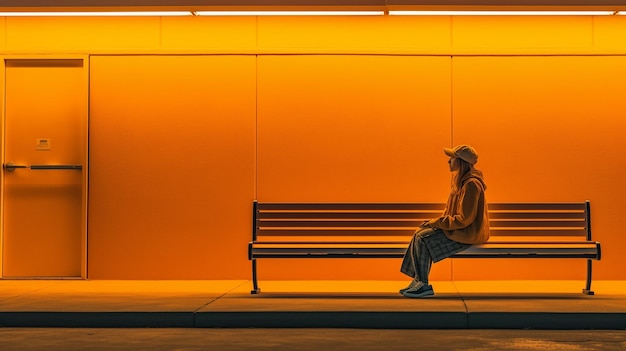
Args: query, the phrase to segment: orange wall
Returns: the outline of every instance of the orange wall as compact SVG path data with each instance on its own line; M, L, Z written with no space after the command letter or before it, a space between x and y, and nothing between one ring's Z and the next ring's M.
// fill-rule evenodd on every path
M258 149L259 153L258 182L258 200L263 201L373 201L413 201L418 198L428 201L437 201L449 185L446 160L441 155L441 145L450 143L450 80L449 57L405 57L325 55L321 56L263 56L258 58Z
M441 57L324 55L320 56L268 56L258 58L258 201L343 201L347 202L388 201L439 201L447 192L449 181L446 159L442 155L441 146L450 144L450 79L449 58ZM373 262L357 262L353 260L317 260L313 263L289 262L289 266L305 271L307 276L322 279L332 276L346 278L399 277L397 260L377 260ZM294 277L293 271L284 272L282 260L259 261L264 278ZM449 262L442 262L436 269L449 273Z
M625 262L619 253L626 243L623 236L615 233L620 226L620 217L626 213L626 203L622 200L626 192L626 160L618 151L626 149L626 101L625 97L626 67L626 56L599 57L591 56L557 57L466 57L454 58L453 64L454 78L454 142L468 141L481 150L482 167L489 178L489 201L577 201L588 199L591 203L593 237L603 243L603 259L597 265L597 275L623 277L619 271ZM521 277L531 278L536 272L545 270L540 262L503 262L498 263L498 272L504 269ZM455 278L471 277L475 271L490 272L488 263L478 265L466 263L455 265ZM581 270L571 270L581 264L563 262L550 264L552 271L561 271L567 277L581 276Z
M136 56L130 57L100 56L91 58L90 193L89 220L89 277L94 278L108 278L158 279L165 278L196 279L223 279L241 277L246 269L246 248L251 202L254 192L255 132L255 59L247 56Z
M0 47L5 55L60 55L83 52L90 55L90 133L89 278L97 279L249 279L246 245L251 233L251 200L272 201L445 201L450 176L440 148L463 142L475 145L481 156L479 165L487 175L490 201L592 201L594 236L604 244L604 259L595 265L596 279L626 279L622 267L626 261L617 251L626 244L619 230L625 192L622 180L626 165L618 150L626 149L623 91L626 87L626 17L384 17L238 18L129 18L63 19L0 18ZM479 260L447 260L434 266L432 279L581 278L585 271L583 262ZM291 261L260 261L260 278L312 278L399 279L398 260Z

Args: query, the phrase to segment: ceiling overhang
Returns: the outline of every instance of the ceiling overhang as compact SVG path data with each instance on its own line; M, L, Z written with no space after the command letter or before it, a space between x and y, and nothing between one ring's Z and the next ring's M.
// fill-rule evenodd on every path
M151 11L174 10L190 11L215 10L349 10L355 9L388 11L393 10L615 10L626 10L626 0L52 0L0 0L0 11Z

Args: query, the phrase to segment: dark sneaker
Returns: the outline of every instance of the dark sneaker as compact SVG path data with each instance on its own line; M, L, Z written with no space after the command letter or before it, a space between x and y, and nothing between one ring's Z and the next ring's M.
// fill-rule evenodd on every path
M412 288L405 290L402 294L403 296L413 298L417 298L430 296L434 295L434 291L431 285L429 285L422 283Z
M406 291L415 287L419 284L421 283L415 280L412 280L410 284L405 288L399 290L399 293L402 294Z

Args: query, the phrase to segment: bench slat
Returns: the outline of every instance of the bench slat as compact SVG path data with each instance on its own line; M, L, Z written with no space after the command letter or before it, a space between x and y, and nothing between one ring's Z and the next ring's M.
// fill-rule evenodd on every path
M285 220L290 219L309 219L314 218L337 219L402 219L425 220L437 217L442 213L439 211L431 211L397 212L390 211L388 212L363 212L361 211L357 212L351 211L353 212L263 212L259 213L257 218L262 221L266 220L281 219Z
M570 219L575 219L586 220L586 214L583 212L519 212L489 211L489 218L497 220L498 219L557 219L561 220Z
M552 227L573 228L578 228L585 229L586 225L586 221L574 220L558 220L560 219L550 220L545 219L543 220L509 220L501 219L499 220L490 220L490 228L509 228L513 227L540 228Z
M393 219L401 219L424 220L431 219L439 216L441 211L421 211L419 212L260 212L257 217L260 221L272 220L305 219L315 219L319 218L332 219L378 219L382 220ZM586 220L586 213L572 212L558 212L554 213L548 212L491 212L490 210L489 215L490 219L495 220L503 219L510 220L516 219L520 220L524 219L533 220L549 219L568 220Z
M279 228L283 227L298 228L324 228L347 227L361 228L362 227L404 227L417 229L424 220L411 220L413 221L395 219L385 220L381 220L377 218L369 219L347 219L339 218L330 220L326 218L315 219L288 219L260 220L259 228ZM586 222L577 220L505 220L490 220L490 228L515 228L519 227L530 228L562 227L563 228L585 228Z
M317 229L309 228L300 228L296 229L290 228L265 229L263 228L257 231L257 236L261 237L266 236L289 236L296 237L319 236L324 236L328 237L337 236L406 236L410 237L415 231L415 228L399 228L363 228L359 229L347 228L332 228Z
M565 210L572 211L577 211L586 212L586 203L556 203L558 202L552 203L548 202L546 203L489 203L488 206L489 211L530 211L528 210L537 211L561 211Z
M287 219L296 218L300 219L313 218L369 218L392 219L428 219L440 216L442 211L422 211L402 212L386 211L382 212L376 211L357 211L334 212L322 211L318 212L302 211L290 211L286 212L280 211L272 212L260 212L256 215L258 219ZM568 219L586 219L586 214L583 212L519 212L489 211L489 218L494 219L559 219L563 220Z
M587 237L587 233L586 229L576 228L567 229L557 228L551 228L547 227L545 228L531 228L523 229L501 228L490 228L490 235L495 237L500 236L517 236L521 237L538 236L572 236Z
M357 229L351 228L296 228L263 228L257 231L257 237L272 236L280 236L284 237L288 236L295 237L320 236L403 236L411 237L415 232L415 228L408 228L398 227L396 228L361 228ZM587 232L583 229L539 228L533 229L516 229L490 228L491 236L518 236L522 237L543 236L572 236L587 237Z
M408 241L399 239L397 240L377 240L369 241L345 240L338 241L319 240L299 241L256 241L253 245L260 247L288 247L289 245L300 246L323 246L346 245L351 245L356 246L361 245L366 246L370 245L381 246L390 246L407 248ZM505 240L491 241L486 243L473 245L479 247L484 248L500 246L518 247L531 245L542 246L547 246L551 245L556 246L596 245L598 243L593 241L559 240L541 240L535 241Z
M325 212L332 211L396 211L400 210L405 211L422 211L426 210L433 211L442 211L446 205L442 203L258 203L257 208L259 212L270 211L321 211Z
M279 228L284 227L297 228L301 228L304 230L311 228L335 228L340 227L363 228L371 228L400 227L417 229L423 221L416 220L412 221L391 220L387 221L373 220L335 220L329 221L325 219L315 220L286 220L264 221L261 222L261 228Z
M406 211L433 210L440 211L444 209L445 203L257 203L257 209L262 212L265 211L317 211L353 211L357 210L366 211L385 211L401 210ZM586 209L586 203L549 203L489 203L488 206L489 211L575 211L584 212Z

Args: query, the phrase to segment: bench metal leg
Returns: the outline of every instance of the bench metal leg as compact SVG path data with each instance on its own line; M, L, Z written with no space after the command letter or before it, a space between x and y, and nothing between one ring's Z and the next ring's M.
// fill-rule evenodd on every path
M586 285L584 290L583 288L583 293L589 295L594 295L594 291L591 290L592 272L592 260L588 258L587 263L587 272Z
M261 292L260 288L258 287L257 270L257 264L256 259L252 259L252 274L253 286L253 290L251 290L251 294L257 294Z

